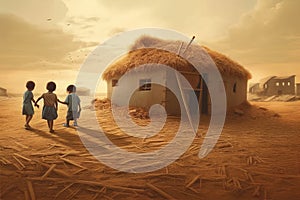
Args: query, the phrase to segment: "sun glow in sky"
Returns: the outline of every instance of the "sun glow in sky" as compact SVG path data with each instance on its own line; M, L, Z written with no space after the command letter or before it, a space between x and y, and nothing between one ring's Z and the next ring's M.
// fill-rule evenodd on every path
M57 82L58 87L57 92L63 93L67 85L74 83L79 69L87 56L94 50L97 45L102 43L112 36L121 32L139 28L154 27L172 29L188 36L195 35L198 43L227 55L247 68L253 75L252 82L269 75L285 75L296 74L300 82L300 11L300 1L294 0L247 0L243 1L237 0L191 0L187 1L175 0L154 1L134 0L127 1L119 0L91 0L87 1L55 0L26 0L22 1L14 0L2 0L0 4L0 23L1 27L0 36L0 87L7 88L10 93L22 93L25 89L26 80L33 80L37 83L36 92L43 92L47 81L52 80ZM100 87L101 91L105 92L105 87Z

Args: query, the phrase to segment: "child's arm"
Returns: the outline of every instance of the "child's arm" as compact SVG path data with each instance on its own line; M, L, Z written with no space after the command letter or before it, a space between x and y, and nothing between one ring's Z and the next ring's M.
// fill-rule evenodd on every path
M34 104L34 107L35 105L38 109L39 108L39 104L38 106L37 101L33 100L35 99L33 98L31 99Z
M62 104L68 105L68 103L66 102L60 101L58 98L57 100L58 102Z
M81 105L79 101L78 105L79 109L79 112L81 112Z
M39 107L39 105L37 104L43 97L43 95L39 97L35 102L35 106Z
M56 101L55 104L56 112L58 109L58 101Z

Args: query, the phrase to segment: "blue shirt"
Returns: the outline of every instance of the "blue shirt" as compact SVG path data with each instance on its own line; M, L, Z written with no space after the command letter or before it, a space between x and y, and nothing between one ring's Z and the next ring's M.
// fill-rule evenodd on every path
M71 93L66 97L65 102L66 103L68 104L68 111L73 111L77 112L79 108L80 103L80 99L77 94L73 93Z

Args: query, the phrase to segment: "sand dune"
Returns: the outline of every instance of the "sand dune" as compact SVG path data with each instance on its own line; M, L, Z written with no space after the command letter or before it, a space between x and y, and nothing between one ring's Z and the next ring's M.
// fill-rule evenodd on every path
M188 151L181 156L177 161L162 169L152 172L139 174L120 172L104 165L95 159L83 146L75 128L66 128L60 125L64 122L66 107L60 105L59 112L59 119L55 121L56 134L50 134L47 129L46 122L42 120L40 110L37 110L32 122L33 130L29 131L23 128L24 120L21 114L21 98L1 98L0 105L2 109L0 117L0 154L0 186L1 190L0 199L143 199L264 199L299 199L300 195L299 187L300 183L300 141L299 137L300 129L300 101L286 103L280 102L254 103L255 105L245 110L242 116L232 114L228 117L222 134L214 150L205 158L200 160L197 155L209 122L208 117L203 117L198 130L198 134ZM112 142L124 149L133 152L140 152L153 151L163 146L173 138L179 123L177 118L169 118L166 125L159 134L146 140L126 136L113 122L111 112L106 108L97 111L99 122ZM141 125L149 123L148 119L134 119Z

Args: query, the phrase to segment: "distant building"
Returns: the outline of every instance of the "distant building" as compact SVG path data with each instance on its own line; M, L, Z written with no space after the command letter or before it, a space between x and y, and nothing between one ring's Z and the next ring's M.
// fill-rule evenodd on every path
M3 88L0 87L0 96L7 96L7 90Z
M89 96L90 94L90 89L82 87L77 87L76 91L77 95L82 96Z
M292 76L286 76L282 77L278 76L270 76L263 79L258 83L257 83L250 85L249 90L250 93L253 93L266 96L281 95L295 95L295 75L290 75Z
M257 93L261 91L260 86L259 88L259 83L250 83L249 89L249 93Z
M296 95L299 96L300 96L300 83L297 83L296 86Z

